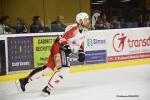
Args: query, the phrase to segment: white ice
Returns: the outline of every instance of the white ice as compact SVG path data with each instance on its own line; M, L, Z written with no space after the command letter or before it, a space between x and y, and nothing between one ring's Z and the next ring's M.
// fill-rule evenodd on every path
M0 83L0 100L150 100L150 64L146 64L148 65L142 65L138 66L112 69L100 70L81 73L74 74L70 74L63 82L62 84L53 90L50 96L46 97L41 96L41 91L46 84L49 78L50 77L44 77L36 80L32 82L27 85L27 91L24 93L19 93L13 81L12 82ZM120 97L123 96L125 97Z

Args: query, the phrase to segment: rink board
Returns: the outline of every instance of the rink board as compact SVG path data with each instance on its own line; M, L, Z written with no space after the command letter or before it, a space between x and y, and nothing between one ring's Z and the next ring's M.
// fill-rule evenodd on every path
M86 57L84 64L78 62L78 58L76 55L72 55L71 58L71 65L74 67L71 67L71 73L83 72L87 71L96 70L107 69L123 67L129 66L146 64L150 64L150 28L141 28L121 29L99 30L90 31L86 33L84 44L85 51ZM49 51L50 48L54 42L56 36L62 35L62 31L58 33L48 33L26 34L18 34L2 35L0 36L0 40L5 40L6 62L6 74L9 74L4 76L0 76L0 82L15 80L22 77L26 76L35 66L37 67L42 65L46 63L47 61L48 56L50 52Z
M144 28L140 28L120 29L100 30L92 30L86 33L84 41L84 49L86 57L85 58L85 62L83 63L79 63L78 60L78 54L72 55L70 60L71 64L71 66L79 65L92 66L87 64L100 64L113 62L124 61L140 59L150 58L150 30L149 26ZM56 37L62 35L63 31L58 33L38 33L34 34L30 33L26 34L16 34L2 35L0 36L0 40L5 40L5 55L6 59L5 60L6 64L5 68L6 70L6 74L22 72L24 72L24 70L31 70L35 68L39 67L47 63L48 56L50 55L50 49L54 42Z
M96 70L103 70L117 68L130 67L134 67L135 65L139 65L150 64L150 59L138 59L136 60L123 61L119 62L112 62L101 64L96 64L84 65L76 67L72 66L71 69L70 73L72 74L82 72L84 72ZM0 76L0 82L6 82L16 80L23 77L27 76L29 73L30 72L26 72L22 73L19 73L6 75L4 76ZM49 75L52 73L48 73L45 75Z

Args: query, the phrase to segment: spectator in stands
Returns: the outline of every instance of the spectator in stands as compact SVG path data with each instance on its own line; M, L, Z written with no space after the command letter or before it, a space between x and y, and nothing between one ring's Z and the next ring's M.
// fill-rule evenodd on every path
M95 24L95 27L93 27L97 30L101 29L105 29L104 21L102 17L103 16L99 16Z
M105 19L107 19L105 15L101 16L99 16L97 21L96 22L95 28L96 30L99 29L109 29L113 26L110 25L112 24L110 23Z
M46 25L46 27L45 25L43 31L46 32L50 32L50 28Z
M0 28L0 34L8 34L12 33L11 30L12 27L9 22L9 16L3 16L1 17Z
M145 27L146 26L143 15L140 15L138 18L138 27Z
M54 32L61 32L65 31L66 25L64 23L64 17L62 16L57 16L57 20L51 23L51 31Z
M126 23L124 18L121 18L120 23L120 27L123 28L128 28L128 25Z
M0 16L0 34L4 33L3 32L2 21L2 16Z
M112 27L111 23L108 21L107 20L106 15L104 15L103 18L104 24L104 28L107 29L111 29Z
M117 29L120 28L120 21L119 21L117 16L115 16L112 18L112 22L110 23L112 23L112 27L113 29Z
M146 26L149 27L150 27L150 16L148 14L146 17Z
M23 17L18 17L17 19L17 23L14 28L15 28L17 34L18 33L27 33L28 31L26 25L25 25Z
M40 16L34 16L33 18L33 22L30 27L30 32L33 33L38 33L43 32L43 25L42 25Z

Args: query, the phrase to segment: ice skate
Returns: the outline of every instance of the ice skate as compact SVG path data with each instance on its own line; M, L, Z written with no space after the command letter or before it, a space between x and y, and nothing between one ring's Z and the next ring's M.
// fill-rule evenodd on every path
M45 97L49 96L51 92L51 90L47 85L42 91L41 95Z
M28 82L28 78L22 78L20 79L15 82L17 87L20 92L25 92L25 87Z

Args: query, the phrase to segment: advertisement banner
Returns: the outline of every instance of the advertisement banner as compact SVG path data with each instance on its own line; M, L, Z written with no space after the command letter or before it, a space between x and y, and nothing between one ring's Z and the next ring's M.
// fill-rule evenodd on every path
M48 58L50 54L50 50L52 45L53 45L56 38L56 36L46 36L44 37L33 37L33 41L34 51L34 66L36 67L40 67L47 63Z
M55 40L57 36L48 36L46 37L35 37L33 38L34 56L34 62L35 68L40 67L47 63L48 58L50 54L50 50L52 45L53 45ZM78 62L78 54L71 54L70 57L70 61L71 63L69 64L74 65L81 65L85 63L81 62Z
M112 30L112 31L108 33L106 31L106 35L110 34L109 35L109 39L108 37L106 37L107 39L107 43L108 47L107 45L108 55L108 61L111 62L116 61L131 60L135 59L150 58L150 28L137 28L133 29L128 29Z
M109 48L108 48L110 51L109 56L117 55L134 54L138 53L149 52L150 50L150 28L137 28L139 29L135 29L125 30L125 29L113 31L112 29L111 33L109 33L110 38L108 40L108 44Z
M107 38L103 37L104 35L104 33L100 31L90 31L85 35L84 46L85 51L89 51L100 50L106 50L107 44L106 46L106 42Z
M86 56L86 58L85 63L88 64L93 64L102 63L106 63L106 57L107 59L106 54L106 50L98 50L94 51L87 51L85 52Z
M103 30L91 31L87 33L85 41L85 51L106 50L107 50L107 61L110 62L121 61L126 60L141 59L146 58L150 58L150 28L148 27L146 28L137 28L125 29L121 29Z
M8 66L8 71L12 71L27 70L32 69L34 65L33 60L33 38L31 37L8 37L8 64L9 68Z
M104 63L106 63L106 60L107 56L106 58L107 53L106 48L107 47L106 42L107 42L105 37L103 37L102 33L99 32L101 31L91 31L87 33L85 37L84 45L86 57L85 63L88 64Z

